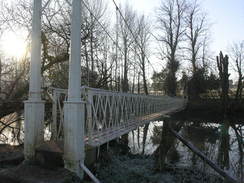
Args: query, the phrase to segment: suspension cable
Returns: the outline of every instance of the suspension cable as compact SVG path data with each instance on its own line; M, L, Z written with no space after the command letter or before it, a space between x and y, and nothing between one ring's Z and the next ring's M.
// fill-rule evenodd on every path
M136 37L128 24L128 23L122 13L115 1L116 0L112 0L116 8L116 9L119 13L125 23L125 24L130 32L135 42L139 47L143 55L145 55L145 57L150 65L151 65L152 68L155 72L155 70L148 57L145 53L143 49L139 43L138 42ZM138 52L137 54L139 55Z
M118 47L123 54L124 54L122 49L110 34L106 28L104 26L98 19L94 14L87 4L83 1L85 0L81 0L81 1L84 5L87 10L89 11L90 15L94 17L94 18L104 31L109 37L112 41L114 45L115 44L117 47L117 49Z

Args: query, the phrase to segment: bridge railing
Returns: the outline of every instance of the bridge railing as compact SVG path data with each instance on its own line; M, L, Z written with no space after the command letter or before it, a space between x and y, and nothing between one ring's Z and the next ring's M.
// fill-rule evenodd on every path
M52 138L56 140L60 140L63 138L63 134L64 116L64 108L63 110L64 105L64 101L68 100L67 99L68 90L67 89L63 89L50 87L48 90L49 97L51 97L52 103L52 115L51 130Z
M93 145L98 145L106 142L114 138L124 134L134 129L139 126L156 119L160 117L163 110L168 109L174 107L178 105L182 105L182 98L174 98L166 96L155 96L135 94L117 92L87 87L81 87L82 95L81 97L84 102L85 100L85 135L87 143ZM52 128L52 132L56 139L63 139L63 103L67 96L67 90L54 88L50 88L53 101L52 114L53 121Z

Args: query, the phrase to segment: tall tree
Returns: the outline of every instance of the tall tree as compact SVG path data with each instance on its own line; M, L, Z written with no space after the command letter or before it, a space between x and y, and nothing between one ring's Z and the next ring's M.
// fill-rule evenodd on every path
M220 83L221 89L221 96L223 112L225 114L227 114L228 105L229 99L229 94L228 96L229 90L229 75L230 75L228 71L229 65L229 59L228 55L226 55L224 56L222 52L220 52L219 56L216 57L218 70L219 72Z
M180 63L179 60L179 54L180 44L183 39L184 34L185 30L184 23L183 19L184 19L186 8L186 4L185 0L167 0L165 1L160 1L162 2L158 11L157 17L158 21L158 28L160 32L160 34L158 40L163 44L162 46L165 50L163 54L165 56L161 59L166 59L167 63L167 67L168 71L165 84L166 86L166 91L168 95L176 96L177 83L176 72L178 71Z
M150 35L151 28L149 20L143 15L138 17L138 22L137 31L138 29L137 36L136 47L139 51L139 66L142 73L143 82L143 86L145 94L148 95L148 91L146 73L146 68L147 58L149 54L149 47L150 39L151 33Z
M186 48L189 54L188 58L192 66L192 73L194 74L200 66L201 54L204 54L201 51L205 45L204 46L204 42L205 41L208 35L208 31L207 18L204 12L202 12L200 5L199 5L197 0L192 3L193 4L188 4L186 14L186 37L188 45L187 48Z
M192 67L192 75L190 80L188 84L188 94L190 98L198 98L201 92L202 92L204 88L202 87L204 84L202 79L200 78L204 78L204 77L206 70L206 53L208 34L208 27L206 14L202 12L200 5L199 5L197 0L196 0L192 3L188 3L186 14L185 23L186 21L186 37L187 45L186 49L188 53L187 58L190 62Z
M230 56L232 60L234 68L233 67L234 71L238 74L238 79L236 92L235 96L236 100L238 100L242 98L243 84L243 78L244 80L243 74L244 70L243 66L244 62L244 41L242 41L238 43L234 43L231 48L230 52Z
M122 90L124 92L128 92L129 90L128 74L129 70L129 66L131 65L130 60L130 53L132 49L131 47L134 42L134 39L132 34L131 31L135 31L135 22L136 14L134 10L127 4L124 7L122 13L124 14L121 16L119 16L119 28L120 36L123 52L123 71Z

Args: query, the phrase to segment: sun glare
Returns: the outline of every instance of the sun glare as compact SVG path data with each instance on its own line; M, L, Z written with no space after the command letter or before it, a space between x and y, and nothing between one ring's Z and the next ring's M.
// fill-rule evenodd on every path
M13 57L17 59L21 59L25 54L27 48L27 44L25 40L23 38L18 36L13 33L8 33L3 36L3 40L1 42L1 48L0 48L4 55L8 57Z

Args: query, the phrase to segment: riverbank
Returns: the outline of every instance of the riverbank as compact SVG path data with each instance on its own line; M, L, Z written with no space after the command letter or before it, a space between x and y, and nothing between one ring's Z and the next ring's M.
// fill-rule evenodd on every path
M215 175L208 174L199 170L195 167L177 166L173 164L168 164L164 170L160 172L154 168L155 161L154 159L154 155L140 155L138 154L134 155L130 153L124 154L122 150L124 148L118 144L114 147L110 147L108 150L104 145L102 148L100 157L97 161L95 166L92 170L102 183L179 183L183 182L194 183L212 183L210 182L218 183L222 183L221 178ZM73 183L92 182L86 177L86 181L81 181L73 174L62 167L53 167L49 168L36 165L26 165L18 160L23 157L22 147L12 147L7 145L1 150L5 149L5 151L0 153L0 155L2 162L0 168L0 183ZM10 153L13 156L10 162L6 153Z
M91 170L102 183L186 183L223 183L222 179L210 171L204 171L210 169L183 145L179 142L174 142L175 151L179 160L173 164L170 160L166 162L171 164L167 164L165 169L160 172L155 169L155 162L152 147L158 145L160 141L160 129L162 129L162 122L158 125L150 123L146 145L152 150L151 155L144 155L127 153L129 149L116 141L111 142L102 146L99 151L100 156ZM223 118L220 101L212 100L205 100L203 101L189 101L185 110L172 115L173 119L179 119L175 122L183 122L188 121L181 131L181 134L190 141L205 154L212 158L216 162L219 145L219 139L221 135L221 125L211 123L221 123ZM23 158L23 146L15 149L11 146L0 146L0 153L0 183L78 183L79 181L74 175L62 167L48 168L42 166L28 165L21 164ZM230 160L230 168L228 171L238 172L232 167L238 167L238 150L237 142L231 144L229 149L227 148ZM143 127L139 130L135 130L134 133L133 143L129 143L135 147L139 146L142 147ZM231 110L238 113L235 117L243 118L244 113L239 112L243 110L242 106ZM192 124L195 119L202 123L210 123L201 126ZM234 133L230 130L231 143L235 138ZM152 145L151 139L154 137L158 143ZM168 155L172 157L174 151L169 151ZM155 129L159 129L158 137L157 134ZM244 121L239 120L240 123ZM5 162L3 167L3 162Z
M80 181L78 177L71 172L60 166L52 167L43 166L37 163L33 164L27 164L23 163L24 158L23 151L23 146L12 146L4 144L0 144L0 183L82 183L82 181Z
M98 169L98 177L101 182L108 183L180 183L184 182L191 183L221 183L224 181L219 177L212 174L208 174L199 170L195 167L191 167L177 166L173 164L168 164L164 170L160 172L155 169L154 166L155 161L153 156L133 155L124 155L122 156L112 156L110 162L100 166Z
M191 119L196 121L204 119L210 121L216 121L214 122L218 123L222 122L225 118L235 121L236 124L238 119L241 123L243 123L244 115L244 100L240 102L235 101L237 100L230 99L229 104L227 108L228 111L225 117L223 114L222 109L222 103L220 99L199 99L197 100L189 100L185 109L172 115L173 120L174 119L185 120Z

